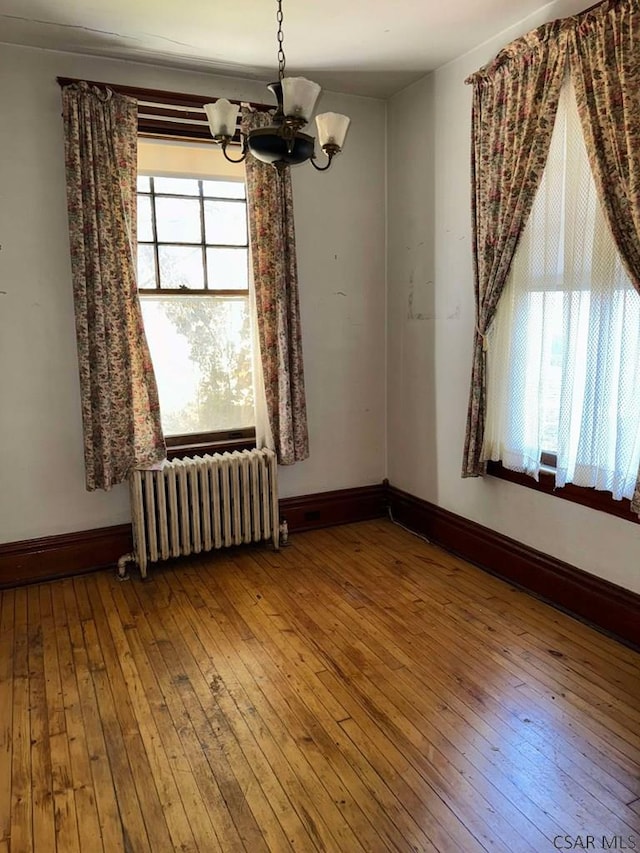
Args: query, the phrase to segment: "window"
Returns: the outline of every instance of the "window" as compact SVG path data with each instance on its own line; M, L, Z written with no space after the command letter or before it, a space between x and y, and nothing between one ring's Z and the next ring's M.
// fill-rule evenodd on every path
M209 162L204 164L210 173L194 173L181 162L197 144L141 143L139 157L138 198L138 284L144 322L159 390L163 429L169 444L201 443L221 438L248 436L254 425L252 350L248 296L248 245L246 196L242 173L216 175ZM200 146L212 160L216 152L208 146Z
M547 467L554 467L555 486L575 485L610 492L615 499L632 498L640 462L640 299L624 270L599 201L586 154L573 88L568 82L563 88L547 166L489 336L486 421L484 458L501 461L504 467L537 477Z

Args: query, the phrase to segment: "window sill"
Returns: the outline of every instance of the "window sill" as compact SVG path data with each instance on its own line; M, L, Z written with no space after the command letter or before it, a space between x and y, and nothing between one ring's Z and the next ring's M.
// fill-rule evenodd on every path
M215 434L211 435L204 434L189 436L176 436L167 438L167 458L170 460L188 457L201 456L207 454L221 453L254 449L256 445L255 430L249 429L236 432L233 437L224 434L216 438Z
M530 476L504 468L500 462L489 462L487 466L487 473L492 476L567 500L613 515L636 524L640 523L640 517L630 510L630 503L629 499L614 500L611 493L569 484L562 488L555 489L553 472L541 471L538 483Z

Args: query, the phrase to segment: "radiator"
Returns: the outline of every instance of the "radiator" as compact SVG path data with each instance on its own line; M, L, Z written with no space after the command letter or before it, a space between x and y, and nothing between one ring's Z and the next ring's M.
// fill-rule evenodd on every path
M125 578L127 562L136 561L142 577L146 577L148 563L242 544L271 540L275 548L279 548L279 523L276 466L275 455L270 449L239 451L168 461L158 470L134 470L129 479L132 515L134 551L118 560L118 575Z

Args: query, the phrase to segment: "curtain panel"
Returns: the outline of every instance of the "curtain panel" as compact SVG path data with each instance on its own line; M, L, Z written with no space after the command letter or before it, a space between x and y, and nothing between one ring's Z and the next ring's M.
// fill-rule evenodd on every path
M302 348L292 190L289 167L281 171L248 155L245 162L251 257L261 362L269 424L274 447L279 464L291 464L309 457L309 449ZM242 132L272 124L273 113L253 111L247 107L242 108Z
M612 235L635 289L640 293L640 7L637 0L610 1L577 18L570 34L570 64L589 161ZM639 472L631 505L633 511L640 513L640 476Z
M578 20L570 35L570 65L589 161L615 242L636 288L640 293L640 7L637 0L624 0L624 2L606 2Z
M472 135L472 219L476 316L472 371L462 475L466 477L483 475L487 464L481 460L486 412L486 335L495 314L521 234L526 224L545 166L567 59L567 34L559 22L553 22L529 33L503 50L490 65L476 73L469 81L473 84Z
M69 230L84 440L87 490L108 489L125 480L132 467L154 465L166 457L156 383L143 325L136 281L137 104L133 99L83 83L62 88Z

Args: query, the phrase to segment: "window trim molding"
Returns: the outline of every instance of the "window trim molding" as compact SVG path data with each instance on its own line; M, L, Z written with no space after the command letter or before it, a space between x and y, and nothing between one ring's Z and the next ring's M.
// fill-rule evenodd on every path
M254 427L250 427L205 433L197 433L181 435L165 436L165 440L167 451L168 460L211 454L255 449L256 445L256 432Z
M501 462L489 461L487 465L487 474L494 477L510 482L600 511L604 512L635 524L640 524L640 517L632 511L629 499L614 500L610 492L568 484L560 488L555 488L555 479L553 473L542 470L539 475L539 481L523 473L513 471L504 467Z

